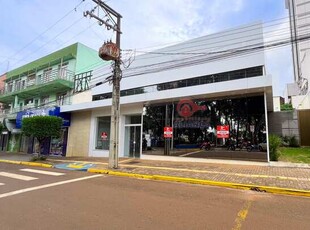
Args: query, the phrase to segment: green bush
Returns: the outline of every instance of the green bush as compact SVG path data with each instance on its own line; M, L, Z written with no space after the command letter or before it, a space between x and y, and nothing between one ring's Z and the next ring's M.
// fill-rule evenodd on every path
M282 141L280 137L276 135L271 134L270 136L269 134L269 146L270 160L273 161L278 161L279 156L280 154L278 149Z

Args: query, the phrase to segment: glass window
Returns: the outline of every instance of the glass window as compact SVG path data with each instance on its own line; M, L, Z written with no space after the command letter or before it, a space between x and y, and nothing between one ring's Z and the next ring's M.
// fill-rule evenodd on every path
M125 120L125 124L141 124L141 115L135 115L131 116L127 116Z
M96 149L109 150L110 134L110 130L111 118L110 116L108 117L98 117L97 120L97 126L96 143Z

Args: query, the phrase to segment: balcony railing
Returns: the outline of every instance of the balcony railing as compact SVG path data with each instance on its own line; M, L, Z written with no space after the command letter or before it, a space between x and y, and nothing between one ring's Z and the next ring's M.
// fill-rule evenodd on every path
M64 69L58 69L60 70L55 70L49 71L37 76L33 77L33 79L29 79L29 76L27 80L15 79L14 81L6 82L6 86L2 88L0 88L0 95L2 95L9 94L14 92L18 92L31 87L41 85L60 79L73 82L74 80L74 73L75 72Z
M16 114L15 115L19 112L30 109L37 109L41 108L57 106L68 105L72 104L71 97L72 96L67 96L66 99L59 101L54 101L45 103L47 104L42 104L38 105L30 104L24 106L20 106L15 108L9 109L4 109L0 110L0 117L2 117L4 115Z

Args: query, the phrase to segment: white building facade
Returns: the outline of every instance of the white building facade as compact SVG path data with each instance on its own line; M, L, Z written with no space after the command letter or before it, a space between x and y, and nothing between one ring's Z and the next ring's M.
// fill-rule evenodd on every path
M290 21L290 27L292 43L292 50L294 69L294 83L296 87L290 85L287 90L290 101L295 109L310 109L310 88L309 84L310 80L310 38L310 0L286 0L286 7L289 11ZM292 88L296 88L299 90L294 90L294 92L290 92Z
M265 67L264 51L256 48L257 44L263 43L263 35L262 24L256 23L202 37L141 55L135 57L129 68L123 69L123 76L121 82L119 137L119 157L135 157L145 159L158 159L164 157L164 139L163 130L165 126L172 127L174 136L169 140L170 155L168 159L181 158L186 161L205 158L201 155L182 154L188 149L197 148L206 140L211 142L215 159L218 153L223 156L227 150L228 138L233 138L241 143L246 138L251 139L254 149L261 142L268 140L268 129L267 112L273 110L272 87L272 81L271 76L266 74ZM107 83L101 83L112 73L108 68L104 67L93 72L92 87L91 91L74 96L72 105L61 106L61 112L71 112L71 125L68 138L67 156L78 156L109 157L109 142L112 86ZM217 127L229 127L229 137L219 138L216 132ZM257 159L269 162L269 153L261 152Z

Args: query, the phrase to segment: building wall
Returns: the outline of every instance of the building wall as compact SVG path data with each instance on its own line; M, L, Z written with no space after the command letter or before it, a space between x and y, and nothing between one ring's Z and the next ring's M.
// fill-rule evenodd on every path
M306 95L310 93L310 65L309 67L310 59L310 43L309 39L301 40L309 35L310 25L310 16L309 18L310 11L310 1L306 0L286 0L286 6L289 10L290 16L290 22L292 41L293 39L292 47L292 51L294 68L295 82L297 83L299 90L298 94L292 94L287 96ZM310 108L310 105L307 104L307 100L305 105L301 105L302 108ZM297 107L299 105L293 104L293 107ZM297 101L300 102L300 100L296 98Z
M185 79L201 76L257 66L265 66L265 60L263 50L250 53L246 55L236 55L225 57L221 54L203 55L170 55L156 54L156 52L171 53L182 52L187 53L199 52L197 53L206 52L205 53L224 50L237 49L243 47L254 46L263 42L263 33L262 24L256 23L210 35L205 36L158 50L153 54L137 55L129 68L123 70L123 78L121 82L121 90L134 88L144 86ZM112 91L112 86L108 84L103 84L92 89L93 96L99 94ZM95 71L91 86L103 80L99 76L109 72ZM179 65L179 68L171 68L171 61L173 61L173 66Z
M288 111L269 113L268 115L269 133L271 134L275 134L279 136L294 136L299 140L300 138L298 120L298 115L296 110L294 111Z
M281 111L281 102L280 98L282 97L275 97L273 98L274 112L278 112Z
M76 112L71 114L71 126L69 127L68 140L67 148L67 152L66 156L84 156L82 157L88 156L89 152L88 150L89 146L90 127L91 119L91 112L89 111L84 111L82 112Z
M310 108L310 94L305 95L293 96L291 98L292 104L294 109L306 109Z
M92 49L80 43L78 43L76 62L76 69L75 73L77 74L89 71L90 70L92 70L97 66L101 65L106 62L99 58L98 53L98 51Z
M89 90L87 91L86 91L73 95L72 100L72 104L77 104L81 103L90 102L92 101L92 95L90 90Z

